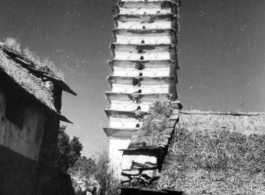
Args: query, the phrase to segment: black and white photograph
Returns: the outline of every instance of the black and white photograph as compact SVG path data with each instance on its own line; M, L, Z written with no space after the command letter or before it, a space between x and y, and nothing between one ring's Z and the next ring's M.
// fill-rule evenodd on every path
M265 0L0 0L0 195L265 195Z

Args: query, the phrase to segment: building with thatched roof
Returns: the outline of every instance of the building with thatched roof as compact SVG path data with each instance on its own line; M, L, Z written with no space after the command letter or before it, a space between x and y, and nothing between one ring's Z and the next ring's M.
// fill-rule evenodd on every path
M192 111L179 111L179 121L175 126L170 142L165 155L160 160L160 167L155 166L157 161L154 157L157 157L158 146L155 150L149 146L154 146L157 142L148 145L150 149L148 159L149 163L145 163L145 168L138 162L143 162L143 155L131 155L134 169L131 169L131 163L128 167L128 150L124 154L123 168L126 168L122 177L122 194L130 195L147 194L211 194L218 195L265 194L265 184L264 186L265 173L265 113L214 112ZM154 185L150 185L143 182L147 177L146 168L159 168L156 175L157 181ZM132 140L131 146L143 148L143 140L138 136L142 134L139 132L136 136L136 140ZM149 134L149 139L153 139L153 135ZM136 178L140 178L138 182L134 182ZM135 177L137 171L141 173Z
M60 78L48 67L30 59L26 54L15 49L7 45L1 43L0 46L0 155L0 195L21 194L45 194L44 191L48 192L51 187L51 174L54 170L54 154L57 143L60 121L71 122L60 113L61 108L62 90L76 95L62 79Z

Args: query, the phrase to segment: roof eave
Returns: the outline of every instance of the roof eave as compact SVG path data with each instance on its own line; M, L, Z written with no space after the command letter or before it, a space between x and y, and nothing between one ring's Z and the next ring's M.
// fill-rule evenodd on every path
M60 79L50 75L46 73L44 73L45 76L53 80L58 83L58 84L61 88L62 90L71 94L75 96L77 96L77 92L76 94L64 81Z
M59 119L59 120L67 123L73 124L73 122L72 122L64 116L59 114L58 113Z

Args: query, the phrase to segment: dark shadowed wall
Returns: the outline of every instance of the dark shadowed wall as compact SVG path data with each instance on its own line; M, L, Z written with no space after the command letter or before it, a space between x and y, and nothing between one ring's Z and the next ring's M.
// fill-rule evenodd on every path
M0 195L42 195L47 194L51 195L60 194L73 194L70 176L55 169L54 164L54 151L57 145L57 140L59 128L59 120L57 116L49 110L41 103L35 99L24 90L7 75L0 71L0 155Z

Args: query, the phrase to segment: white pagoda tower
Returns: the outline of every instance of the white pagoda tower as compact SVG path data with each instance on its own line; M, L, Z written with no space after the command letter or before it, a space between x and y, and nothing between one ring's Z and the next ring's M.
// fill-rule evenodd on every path
M179 0L168 0L164 1L158 0L120 0L114 10L115 29L113 31L115 42L111 44L111 49L113 53L113 59L109 62L114 74L108 77L108 79L112 87L111 91L105 92L111 104L110 109L106 109L105 111L110 121L109 128L103 128L110 140L109 151L110 157L115 165L120 166L122 155L121 149L126 149L134 132L141 127L142 122L142 118L148 110L150 104L158 100L168 100L173 101L177 99L177 94L176 85L178 81L177 76L178 63L177 60L178 12Z

